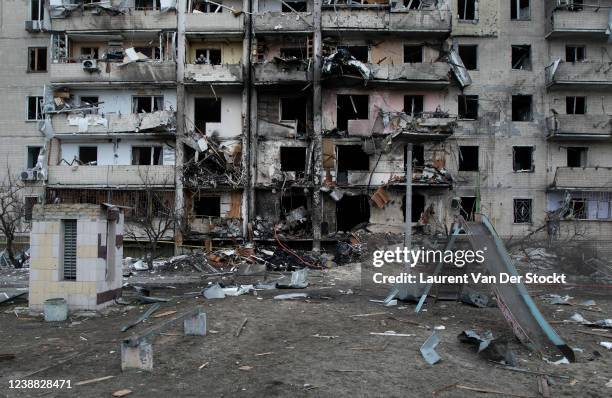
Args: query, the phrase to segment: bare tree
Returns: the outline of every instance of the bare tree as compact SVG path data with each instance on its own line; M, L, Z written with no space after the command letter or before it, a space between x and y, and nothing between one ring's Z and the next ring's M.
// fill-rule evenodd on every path
M142 196L140 203L136 203L131 211L126 215L125 222L125 236L137 242L139 246L146 251L146 261L149 269L153 269L153 261L157 256L160 242L167 240L172 240L175 226L178 222L178 213L175 208L173 197L161 188L169 184L169 181L160 178L154 175L148 169L144 172L141 168L139 172L143 188L141 192Z
M25 227L24 218L26 209L22 195L22 191L25 185L13 175L10 169L7 166L7 175L0 184L0 235L3 235L6 241L6 251L10 263L18 269L22 266L21 262L15 257L15 252L14 245L16 236L20 233L25 231Z

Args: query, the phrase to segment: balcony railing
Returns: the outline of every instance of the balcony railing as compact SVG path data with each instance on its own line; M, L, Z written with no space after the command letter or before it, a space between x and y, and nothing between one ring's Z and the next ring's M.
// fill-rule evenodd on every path
M126 9L121 13L114 15L104 12L96 14L89 10L81 10L77 9L62 17L51 18L51 30L58 31L103 31L126 30L154 30L177 29L177 17L175 12L162 12L158 10L148 10Z
M241 33L244 28L244 19L243 15L236 15L229 11L225 11L220 13L189 13L185 15L185 28L187 33L192 32L213 32L236 33Z
M602 39L607 38L606 30L608 29L609 17L609 10L612 5L612 1L600 1L599 5L594 2L579 7L565 6L558 7L558 0L549 0L547 7L547 18L546 33L548 38L562 38L581 37L585 38Z
M552 86L567 87L576 86L582 89L587 88L591 88L595 89L602 88L609 88L612 83L612 62L589 62L556 62L546 68L546 82L548 86Z
M187 64L185 67L185 81L190 82L226 83L238 83L242 82L242 65L238 64L223 64L219 65L199 64Z
M386 7L358 7L346 6L341 8L323 8L322 13L322 30L331 30L365 31L374 30L386 30L396 32L407 32L431 34L445 34L451 31L451 10L408 10L404 8L390 9Z
M449 74L450 68L448 64L444 62L436 62L432 63L408 63L396 65L386 65L368 64L374 80L421 82L427 82L447 84L450 82Z
M58 166L49 166L47 185L53 187L103 187L107 186L118 187L140 187L145 185L150 186L169 187L174 185L175 166L171 165L160 165L140 166L136 165L76 166L60 165Z
M591 190L612 192L612 187L609 182L612 181L612 168L608 167L557 167L554 179L551 189L558 190L578 190L587 191Z
M593 115L588 114L584 115L557 115L547 118L547 126L550 140L610 140L612 137L612 121L609 115Z
M255 82L256 84L279 83L300 83L312 81L313 76L313 70L305 60L303 63L292 64L269 62L257 63L253 65Z
M260 12L254 13L252 19L255 31L261 33L284 32L313 32L314 24L313 14L310 12L300 12L296 13L290 12L281 12Z
M165 84L173 84L176 80L176 65L174 61L157 61L135 62L128 64L124 64L117 62L97 61L94 68L84 68L83 64L79 62L71 63L52 63L50 66L50 79L51 83L120 83L143 82Z
M129 113L125 114L109 113L103 115L95 114L67 113L52 114L51 121L54 133L59 136L66 135L70 136L95 135L106 135L110 133L134 133L143 134L152 133L173 134L176 129L176 114L172 111L157 111L149 113Z

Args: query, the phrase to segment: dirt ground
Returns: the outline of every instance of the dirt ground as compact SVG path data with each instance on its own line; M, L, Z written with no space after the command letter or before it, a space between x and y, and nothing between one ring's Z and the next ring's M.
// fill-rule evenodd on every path
M612 313L612 291L605 286L529 287L532 295L546 318L576 352L577 363L562 365L549 364L519 344L513 337L498 308L477 308L456 302L428 300L421 314L414 314L414 303L402 303L392 308L369 300L382 300L389 290L386 286L362 284L359 264L310 273L310 287L299 290L270 290L217 300L205 300L199 293L208 281L153 278L152 283L157 286L152 295L171 299L156 314L175 309L179 313L198 306L205 308L208 321L208 336L183 336L180 324L153 340L154 367L152 371L120 371L120 341L133 333L138 333L171 317L152 318L125 333L119 332L122 326L139 317L149 307L115 305L103 315L94 317L71 316L68 321L56 324L46 323L41 318L16 311L24 302L0 305L0 354L13 353L16 359L0 361L0 397L110 397L116 390L129 389L132 397L429 397L434 391L455 383L471 387L501 391L509 395L495 395L451 388L437 393L438 397L509 396L538 397L537 375L510 371L477 355L471 347L458 341L457 334L466 329L491 330L495 336L508 339L518 359L518 367L566 377L549 377L551 397L611 397L612 387L604 386L612 380L612 351L599 345L600 341L612 341L612 331L600 330L594 333L610 334L610 339L580 332L594 330L586 326L561 322L577 311L588 319L610 318ZM21 379L35 371L40 371L26 379L70 379L74 388L59 390L9 390L9 379ZM537 297L547 292L573 296L575 300L594 299L599 310L586 310L582 307L551 305ZM418 349L439 324L446 328L437 332L441 341L436 350L443 359L435 365L426 364ZM293 292L308 293L309 299L275 301L274 295ZM75 387L76 382L112 375L106 380ZM411 336L383 336L370 334L391 331ZM246 318L246 323L238 338L235 334ZM140 277L134 281L146 284L147 278ZM126 299L134 291L125 288Z

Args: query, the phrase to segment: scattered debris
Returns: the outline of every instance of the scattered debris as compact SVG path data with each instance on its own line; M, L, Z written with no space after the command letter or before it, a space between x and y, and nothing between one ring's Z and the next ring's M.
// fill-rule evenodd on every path
M199 366L198 369L199 370L200 370L208 366L210 362L205 362L205 363Z
M433 333L423 344L420 349L422 355L425 360L431 365L433 365L438 362L441 358L435 350L436 347L440 342L439 338L436 333Z
M309 296L305 293L291 293L287 294L283 294L274 296L274 299L279 300L290 300L295 299L306 298Z
M387 331L385 332L370 332L370 335L388 336L403 337L412 337L416 335L412 334L405 334L397 333L394 331Z
M108 380L115 377L116 376L110 375L112 376L107 376L91 379L78 382L73 385L77 386L80 386L98 382Z
M604 347L609 350L612 349L612 342L603 341L598 344Z
M128 389L124 389L120 390L113 392L112 396L115 397L123 397L128 395L132 393L132 390Z
M156 311L161 307L159 303L156 303L149 307L146 312L142 315L135 321L129 324L122 327L120 331L124 332L144 321L147 319Z
M238 337L239 337L247 323L248 322L248 318L245 318L236 331L235 336Z
M306 288L309 284L307 280L308 276L308 268L304 268L297 271L292 271L290 280L285 275L281 280L277 281L276 286L279 288L284 288L301 289Z
M491 331L485 331L484 333L480 334L473 330L465 330L457 336L459 340L464 343L470 344L476 347L476 352L480 355L489 360L497 362L501 361L512 366L516 366L517 361L513 352L509 350L506 342L501 342L494 338Z
M16 358L16 355L14 354L0 354L0 361L11 360Z

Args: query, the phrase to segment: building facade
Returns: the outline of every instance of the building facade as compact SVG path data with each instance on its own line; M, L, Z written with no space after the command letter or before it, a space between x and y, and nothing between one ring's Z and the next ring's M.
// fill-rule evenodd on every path
M456 215L487 214L502 237L524 236L539 231L558 236L577 236L593 242L611 240L612 144L612 41L612 1L454 0L353 1L335 0L112 0L106 3L69 0L9 0L2 2L3 103L0 127L2 171L19 173L27 184L26 203L110 203L128 208L125 222L154 210L177 215L178 227L163 236L180 244L201 245L203 241L244 239L266 241L281 238L314 243L337 240L363 224L372 232L401 232L407 216L420 234L446 233ZM406 163L412 163L411 215L405 212Z

